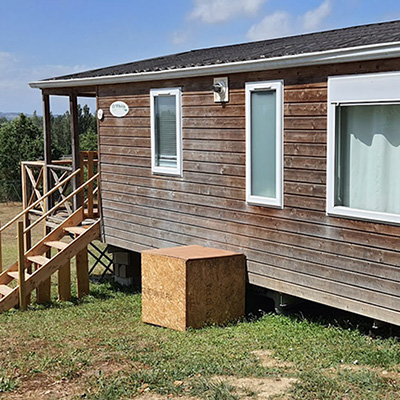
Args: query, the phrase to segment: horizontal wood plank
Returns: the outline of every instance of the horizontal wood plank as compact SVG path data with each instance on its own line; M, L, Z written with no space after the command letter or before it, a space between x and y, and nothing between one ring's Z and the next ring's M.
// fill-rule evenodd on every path
M320 103L286 103L284 106L284 112L285 116L317 116L326 117L327 109L327 105L324 101Z
M313 272L317 277L324 273L330 280L335 280L335 274L329 275L331 269L346 271L352 273L346 279L353 282L356 286L362 284L362 279L367 279L369 287L379 289L374 284L374 278L386 278L391 281L400 282L400 267L395 267L377 262L372 262L357 258L352 255L343 255L330 252L323 253L315 239L309 239L308 243L304 242L299 243L294 240L294 235L284 233L282 238L265 228L244 225L234 221L228 225L224 221L216 220L209 221L206 217L181 214L171 211L165 211L163 219L151 226L157 229L172 230L178 233L194 233L203 239L209 239L217 242L224 237L224 242L238 247L245 246L247 250L254 250L262 252L253 256L248 252L249 257L260 262L265 262L265 256L263 252L276 256L281 256L301 262L312 262L312 266L306 266L305 274ZM119 221L134 225L140 225L145 228L157 213L157 210L140 206L129 206L129 215L124 211L119 210L115 202L107 202L108 217L110 221ZM390 288L393 282L376 280L382 288L386 285ZM400 293L398 285L394 285L391 293L396 295ZM202 227L197 232L193 231L193 227ZM191 231L185 231L185 226L191 226ZM326 242L326 249L330 248Z
M383 235L374 234L362 231L355 231L343 228L328 226L323 226L313 223L281 218L283 214L281 210L269 210L268 216L260 213L260 207L248 205L239 200L232 200L221 198L217 198L213 200L212 207L204 205L204 199L200 202L200 196L196 195L177 193L171 193L168 191L161 191L156 189L138 188L139 195L131 196L127 194L108 192L106 183L104 194L104 199L115 200L128 203L137 204L146 204L150 207L173 210L180 212L184 212L188 214L207 215L228 221L242 221L245 223L251 223L256 225L267 226L271 229L316 237L329 239L345 243L349 242L363 245L368 244L378 248L392 250L395 244L399 242L399 238ZM220 207L215 207L217 203Z
M228 250L237 249L247 255L249 272L256 273L291 282L305 285L339 295L345 286L346 293L350 293L352 298L374 304L382 304L386 307L397 310L400 308L400 298L391 293L399 293L400 283L361 274L357 274L337 269L335 276L342 279L336 281L331 279L332 271L324 265L318 265L314 262L305 262L298 259L285 257L280 255L268 253L268 265L260 263L260 259L265 261L265 253L250 249L246 246L239 247L225 244L230 242L230 234L220 232L217 236L214 231L198 229L198 227L185 224L174 224L157 220L156 225L149 228L145 218L141 223L136 222L136 232L149 234L151 238L170 238L174 241L183 245L208 240ZM108 219L104 222L106 227L122 230L129 235L132 225L125 221ZM179 229L175 227L179 225Z

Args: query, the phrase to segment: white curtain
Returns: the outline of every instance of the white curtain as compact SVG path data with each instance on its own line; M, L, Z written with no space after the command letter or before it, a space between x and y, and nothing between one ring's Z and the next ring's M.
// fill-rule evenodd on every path
M336 166L336 205L340 205L363 210L400 214L400 105L358 105L356 106L342 106L337 108L338 115L337 122L337 152L338 156Z

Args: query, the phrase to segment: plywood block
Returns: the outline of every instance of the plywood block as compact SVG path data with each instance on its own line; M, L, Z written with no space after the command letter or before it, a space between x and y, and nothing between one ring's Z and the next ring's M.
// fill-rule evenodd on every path
M246 278L245 263L245 255L228 251L198 246L184 246L171 248L143 251L142 256L142 318L145 322L182 331L189 327L198 328L210 323L221 324L239 318L244 315L245 301L245 282Z

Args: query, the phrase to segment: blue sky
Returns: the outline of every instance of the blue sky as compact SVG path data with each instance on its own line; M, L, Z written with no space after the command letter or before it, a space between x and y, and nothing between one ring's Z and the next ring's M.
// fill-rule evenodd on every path
M229 44L362 24L400 19L400 2L393 0L196 0L0 0L0 111L32 113L35 109L41 114L41 95L39 89L30 89L27 82L60 75L198 48ZM52 98L52 109L53 113L63 113L67 108L66 98Z

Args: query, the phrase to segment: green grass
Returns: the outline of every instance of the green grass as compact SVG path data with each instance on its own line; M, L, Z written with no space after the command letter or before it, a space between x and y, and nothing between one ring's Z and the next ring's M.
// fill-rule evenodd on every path
M63 381L79 386L80 394L90 399L110 399L131 398L148 391L166 395L188 394L205 399L235 399L241 397L231 385L221 380L215 380L215 376L258 377L294 377L299 380L283 398L300 399L397 399L400 356L400 346L396 339L372 339L353 329L344 329L307 321L294 317L268 314L258 319L237 322L226 327L211 327L185 332L177 332L144 324L140 322L141 294L120 291L109 283L92 285L92 294L82 301L53 304L46 308L34 306L27 312L11 311L0 315L0 355L0 391L29 391L32 385L44 376L43 391L53 382ZM271 349L280 361L291 361L292 367L262 367L253 350Z
M274 382L284 378L295 378L296 382L283 393L274 395L273 399L398 399L400 387L400 345L396 337L372 338L355 327L342 323L342 327L333 320L308 319L295 315L264 314L259 318L250 318L233 323L226 327L209 326L202 329L178 332L141 323L141 294L124 291L110 283L91 283L91 295L81 300L74 297L71 302L57 302L53 286L53 302L47 306L31 305L26 312L12 310L0 315L0 398L24 397L58 399L63 392L67 398L108 399L139 398L146 394L159 394L161 400L168 397L190 396L201 399L230 400L247 397L257 399L256 388L238 388L227 376L241 378L247 377ZM273 365L264 367L254 351L269 351L276 359Z

